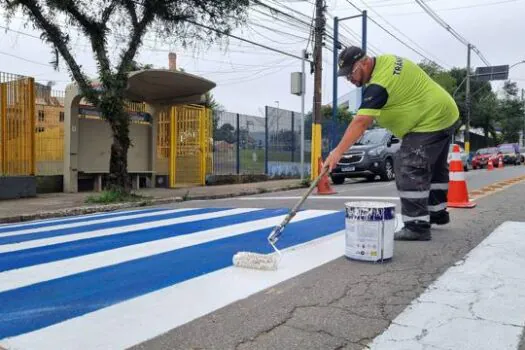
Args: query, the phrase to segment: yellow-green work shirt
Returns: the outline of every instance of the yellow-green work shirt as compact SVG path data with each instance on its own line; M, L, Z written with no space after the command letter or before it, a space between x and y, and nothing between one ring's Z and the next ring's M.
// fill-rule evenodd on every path
M381 55L375 58L375 66L370 80L365 89L362 103L358 111L359 115L367 115L375 117L379 125L390 130L395 135L400 138L410 132L429 132L442 130L453 125L459 119L459 110L452 96L422 70L419 66L407 59L393 55Z

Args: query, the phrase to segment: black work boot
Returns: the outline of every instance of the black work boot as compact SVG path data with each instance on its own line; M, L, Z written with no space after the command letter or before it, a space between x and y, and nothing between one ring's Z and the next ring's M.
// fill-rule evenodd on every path
M446 210L435 213L430 213L430 224L445 225L449 223L450 222L450 218L449 214Z
M403 228L399 231L394 233L394 240L403 241L427 241L431 240L430 223L422 221L418 221L416 222L407 222Z

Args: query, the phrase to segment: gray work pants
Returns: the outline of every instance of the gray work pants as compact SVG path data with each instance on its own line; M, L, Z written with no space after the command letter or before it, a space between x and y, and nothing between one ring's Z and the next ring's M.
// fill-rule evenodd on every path
M449 149L457 124L438 132L408 133L402 140L402 144L394 162L396 171L396 184L401 200L402 215L404 224L408 228L417 230L430 228L430 215L438 217L446 214L449 179L449 169L447 160Z

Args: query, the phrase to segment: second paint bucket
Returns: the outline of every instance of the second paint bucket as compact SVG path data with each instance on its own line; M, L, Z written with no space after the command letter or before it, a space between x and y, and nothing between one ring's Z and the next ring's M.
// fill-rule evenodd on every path
M346 212L345 219L345 256L351 259L376 262L379 261L389 260L393 257L394 243L394 233L396 229L396 221L395 204L384 202L349 202L344 204Z

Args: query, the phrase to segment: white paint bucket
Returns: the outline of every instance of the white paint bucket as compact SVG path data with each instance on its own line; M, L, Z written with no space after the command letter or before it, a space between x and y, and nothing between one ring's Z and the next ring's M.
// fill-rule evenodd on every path
M345 240L346 244L345 251L345 255L351 259L377 262L378 261L388 260L393 257L394 239L394 233L396 229L396 221L395 204L384 202L349 202L344 204L346 208L345 223L346 230Z

